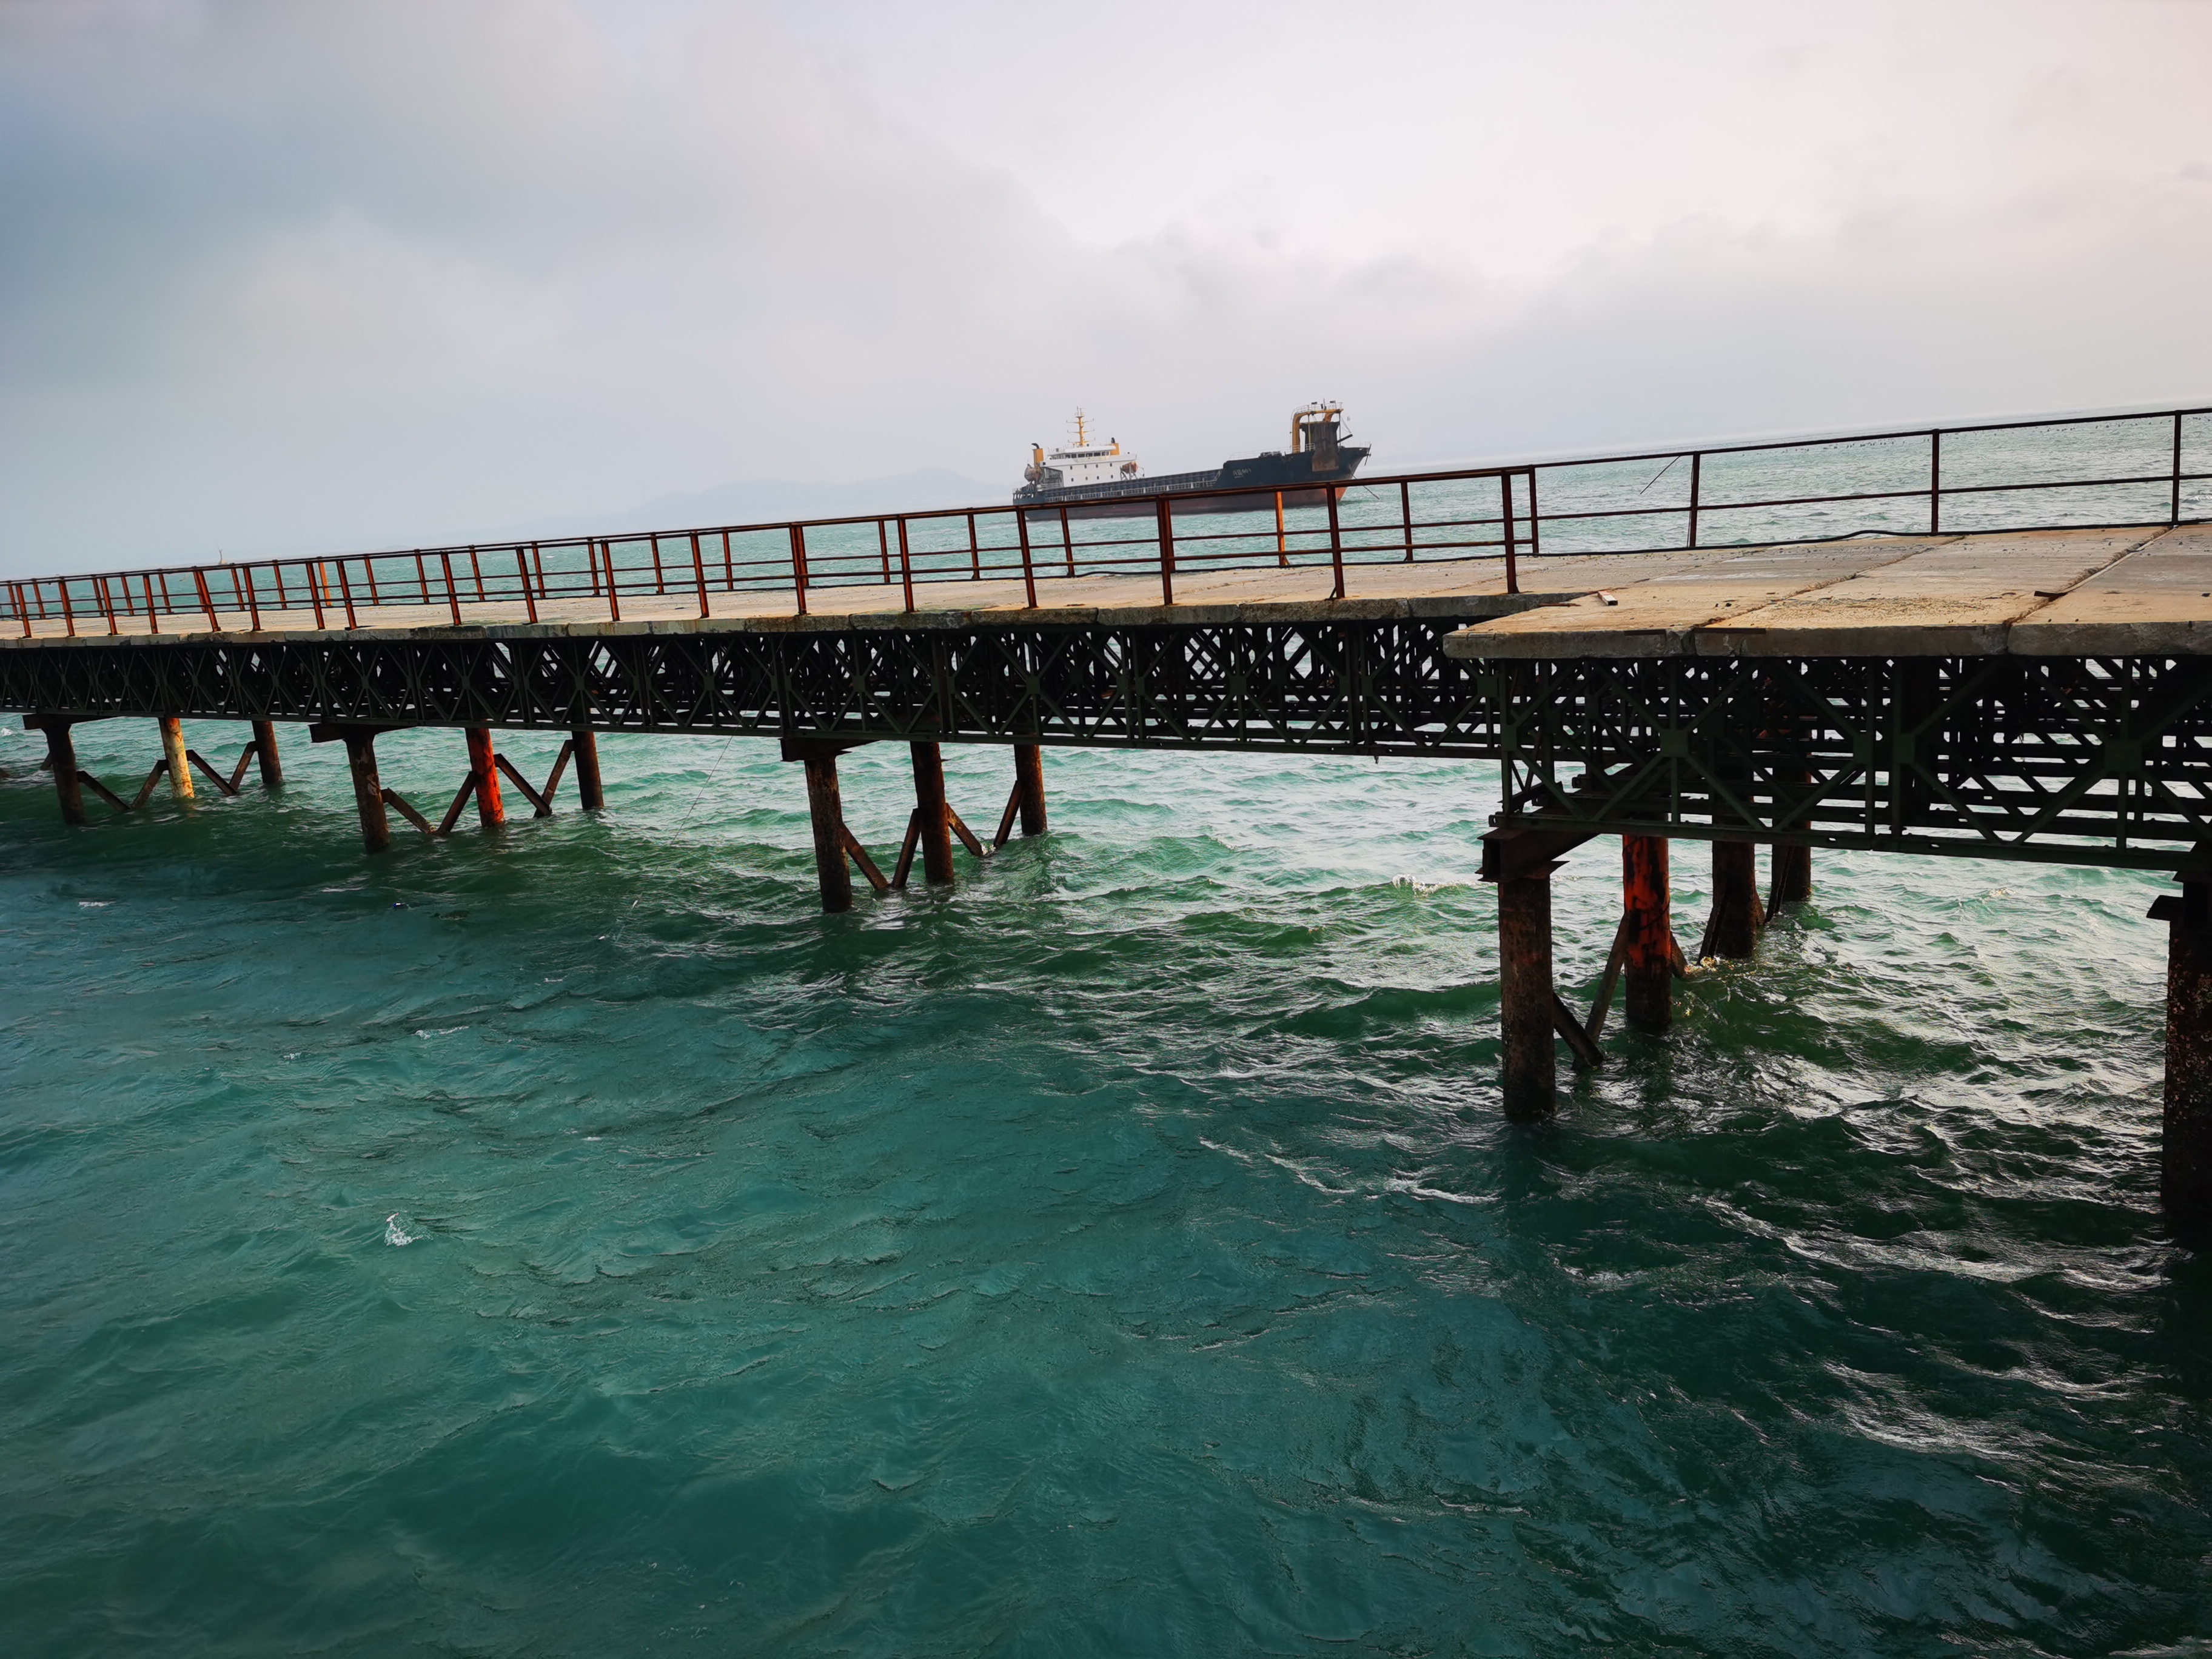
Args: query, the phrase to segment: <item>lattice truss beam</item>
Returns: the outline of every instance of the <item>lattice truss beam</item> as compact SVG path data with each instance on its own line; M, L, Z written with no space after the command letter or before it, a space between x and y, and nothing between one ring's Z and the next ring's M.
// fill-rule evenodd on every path
M1591 659L1490 665L1480 685L1499 703L1506 820L1695 838L1748 839L2162 868L2212 833L2212 660L2196 659Z
M150 714L405 726L416 724L823 736L1495 757L1495 715L1477 689L1477 665L1445 658L1441 643L1457 622L1428 619L1367 623L1196 625L1125 629L1009 627L957 630L853 629L555 637L104 644L0 651L0 707L92 717Z

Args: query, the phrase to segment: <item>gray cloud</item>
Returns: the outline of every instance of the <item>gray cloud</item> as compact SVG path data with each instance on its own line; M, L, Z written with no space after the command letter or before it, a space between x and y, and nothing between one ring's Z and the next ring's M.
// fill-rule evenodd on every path
M1347 75L1322 155L1249 143L1270 87L1325 68L1325 41L1240 74L1260 90L1200 119L1106 58L1065 61L1068 107L1121 110L1131 139L1033 168L1027 147L1052 108L989 34L1005 13L939 27L929 55L889 27L868 46L769 7L526 5L10 4L0 15L0 565L10 570L408 541L592 513L750 479L863 479L939 467L1010 485L1023 448L1084 400L1157 466L1200 464L1273 437L1288 404L1340 394L1386 460L1520 453L1662 438L2204 396L2212 374L2197 277L2212 247L2212 147L2168 121L2057 163L2067 136L2112 125L2111 74L2023 57L1983 91L1971 131L1917 133L1934 160L1834 141L1857 59L1760 71L1797 85L1808 137L1800 193L1768 151L1799 142L1765 96L1756 122L1588 108L1554 90L1561 161L1521 116L1515 158L1456 154L1482 133L1395 107L1392 89ZM1640 193L1594 179L1595 157L1642 141L1747 155L1742 187L1658 202L1675 169L1644 164ZM1468 187L1509 160L1536 176L1513 186L1540 244L1494 253L1516 225ZM1352 202L1333 170L1395 167L1392 201L1436 201L1426 217ZM2143 7L2154 24L2198 40L2202 11ZM1085 182L1101 166L1134 171L1092 208ZM1457 27L1413 9L1376 27Z

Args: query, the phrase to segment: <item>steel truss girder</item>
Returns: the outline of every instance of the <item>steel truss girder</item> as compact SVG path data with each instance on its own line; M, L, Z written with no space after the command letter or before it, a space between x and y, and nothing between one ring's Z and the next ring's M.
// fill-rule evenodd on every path
M2196 842L2212 841L2212 659L2192 658L1672 659L1492 663L1480 683L1499 706L1505 823L1704 839L1732 839L2139 867L2171 867Z
M1498 752L1494 712L1478 690L1478 665L1445 657L1441 641L1460 622L1437 618L1371 622L710 632L574 636L380 640L372 635L306 641L106 642L0 651L0 707L92 717L157 714L387 726L431 725L993 742L997 741L1491 757Z

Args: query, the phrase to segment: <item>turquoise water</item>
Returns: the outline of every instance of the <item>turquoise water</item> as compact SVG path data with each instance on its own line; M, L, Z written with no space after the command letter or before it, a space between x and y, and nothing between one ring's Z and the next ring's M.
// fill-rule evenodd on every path
M10 1654L1873 1654L2204 1652L2212 1631L2211 1269L2163 1237L2155 1210L2161 944L2148 876L1821 854L1814 901L1768 932L1758 963L1695 979L1665 1040L1607 1036L1612 1060L1544 1129L1508 1129L1497 1110L1492 904L1473 878L1495 775L1468 764L1047 751L1054 833L962 870L963 885L817 913L799 778L743 739L605 738L610 808L361 856L340 760L284 727L288 789L63 829L30 736L0 734L7 997L0 1139L0 1650ZM1595 843L1556 879L1563 989L1586 1001L1618 906L1615 852ZM845 761L848 817L883 855L910 800L902 750ZM428 805L459 782L459 734L416 732L381 744L387 781ZM1003 750L947 751L954 804L988 834L1009 781ZM149 724L80 726L83 762L118 785L159 752ZM1705 870L1678 847L1677 929L1696 937ZM191 724L197 747L236 753L237 728ZM507 750L542 776L555 744L515 737Z

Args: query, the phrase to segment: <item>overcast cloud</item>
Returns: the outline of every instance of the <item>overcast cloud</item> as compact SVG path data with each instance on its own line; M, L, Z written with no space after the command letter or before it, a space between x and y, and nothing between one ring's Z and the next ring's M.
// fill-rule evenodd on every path
M208 3L174 0L0 0L0 569L13 571L442 539L763 479L846 481L942 468L1010 490L1030 439L1054 440L1079 401L1159 471L1277 443L1293 404L1338 395L1382 466L1723 435L2212 398L2212 6L2194 0L1809 4L1230 4L782 6L574 0Z

